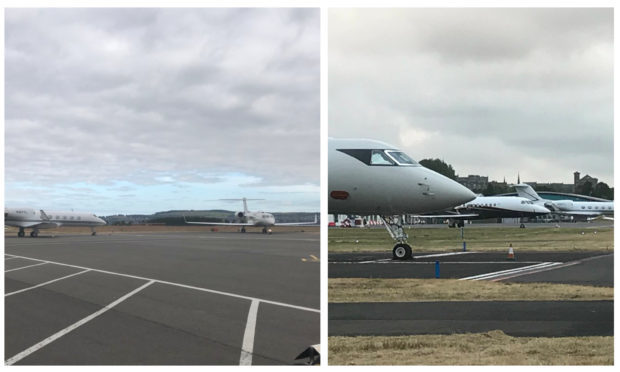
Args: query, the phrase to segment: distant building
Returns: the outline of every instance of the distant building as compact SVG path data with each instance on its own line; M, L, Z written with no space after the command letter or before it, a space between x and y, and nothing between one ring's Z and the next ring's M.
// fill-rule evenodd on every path
M582 178L580 178L580 172L575 171L577 172L574 172L574 186L572 191L576 193L581 191L582 192L587 189L592 190L594 190L596 186L598 183L598 179L592 177L588 175L586 175ZM589 187L585 184L590 183Z
M457 175L456 181L463 185L471 190L485 190L488 185L488 176L473 175L469 175L466 177L458 177Z

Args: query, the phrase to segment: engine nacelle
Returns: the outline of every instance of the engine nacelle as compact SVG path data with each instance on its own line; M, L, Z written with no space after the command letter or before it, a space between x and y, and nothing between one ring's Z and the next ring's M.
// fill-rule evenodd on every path
M244 216L244 212L238 212L235 214L237 218L243 218Z

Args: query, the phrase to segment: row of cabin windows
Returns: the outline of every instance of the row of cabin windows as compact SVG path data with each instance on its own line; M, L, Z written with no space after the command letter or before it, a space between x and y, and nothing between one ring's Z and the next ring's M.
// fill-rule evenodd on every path
M607 209L608 210L612 210L612 207L610 206L609 205L606 209L605 206L601 206L600 209L603 210ZM592 209L599 210L599 206L594 206L594 209L592 206L588 206L587 209ZM586 209L586 206L582 206L581 209Z
M81 220L81 218L79 215L77 218L74 216L70 216L70 218L67 218L67 216L62 216L62 220ZM55 216L56 221L61 219L60 216Z

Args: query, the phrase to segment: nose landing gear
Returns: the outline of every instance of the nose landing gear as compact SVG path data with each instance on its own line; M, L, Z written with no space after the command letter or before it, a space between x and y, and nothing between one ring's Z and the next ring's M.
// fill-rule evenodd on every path
M393 258L396 260L408 260L413 258L411 246L407 242L408 235L404 231L402 224L403 216L394 215L396 216L380 216L380 217L389 233L392 238L398 242L393 249Z

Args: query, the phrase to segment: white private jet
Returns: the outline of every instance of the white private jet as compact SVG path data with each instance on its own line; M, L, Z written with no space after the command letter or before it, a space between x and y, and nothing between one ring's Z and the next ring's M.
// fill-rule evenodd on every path
M459 206L455 207L456 214L440 215L430 215L435 218L450 218L449 225L451 227L457 226L464 227L464 220L469 220L493 218L507 218L534 217L544 215L550 213L550 210L541 205L539 205L526 198L510 196L488 196L478 196L473 200ZM522 223L520 227L525 227Z
M250 226L263 227L262 234L271 233L270 227L275 225L282 226L291 226L314 225L318 223L316 215L315 216L315 220L312 222L282 223L276 223L273 214L266 212L259 211L255 212L249 211L247 207L247 200L262 200L260 199L251 199L243 198L241 199L221 199L224 200L228 200L243 201L244 210L235 213L235 217L240 221L238 222L229 223L225 222L195 222L184 220L188 224L232 226L241 226L240 232L245 233L246 231L245 227Z
M538 205L542 205L548 209L553 213L588 218L595 218L602 217L606 219L613 219L614 209L612 200L608 202L586 201L560 200L551 200L541 198L531 186L527 184L519 184L514 186L519 196L526 198ZM613 217L605 217L610 215Z
M31 228L33 232L29 233L31 237L37 237L40 229L56 228L62 226L86 226L91 228L92 235L96 235L95 226L106 225L105 221L93 214L80 212L66 211L46 211L41 210L37 211L32 208L5 208L5 226L19 227L18 237L25 237L25 228Z
M379 141L364 139L344 139L328 138L328 188L329 194L328 213L335 214L379 215L391 236L397 243L392 250L395 259L412 259L412 248L407 242L407 234L403 231L402 214L419 214L444 210L467 202L475 198L475 194L461 184L420 165L404 153L393 146Z

